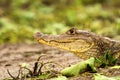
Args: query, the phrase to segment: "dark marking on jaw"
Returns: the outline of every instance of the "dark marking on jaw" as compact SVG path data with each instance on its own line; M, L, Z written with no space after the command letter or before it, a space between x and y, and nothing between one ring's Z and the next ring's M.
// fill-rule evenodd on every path
M75 41L61 41L51 40L48 42L52 42L61 43L70 43Z
M51 42L62 43L70 43L75 41L63 41L59 42L61 41L51 40L48 41L44 39L40 39L46 42ZM39 40L38 39L38 41L39 41Z

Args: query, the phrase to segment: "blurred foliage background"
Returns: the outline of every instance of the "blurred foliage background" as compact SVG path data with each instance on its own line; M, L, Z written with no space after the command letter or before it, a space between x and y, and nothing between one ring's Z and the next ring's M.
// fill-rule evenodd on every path
M120 0L0 0L0 44L7 43L24 43L22 42L33 43L34 41L33 36L36 31L40 31L44 33L52 34L56 34L61 33L65 31L71 27L78 27L79 29L88 30L92 31L98 34L106 36L120 40Z

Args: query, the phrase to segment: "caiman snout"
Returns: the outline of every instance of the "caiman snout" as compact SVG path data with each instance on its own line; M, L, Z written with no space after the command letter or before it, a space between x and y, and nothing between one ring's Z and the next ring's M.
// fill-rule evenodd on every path
M34 36L34 38L38 40L39 39L42 37L43 33L37 32L36 32Z
M46 34L44 34L40 32L36 32L34 36L35 39L39 40L43 40L48 41L56 39L55 38L55 36ZM57 37L57 36L56 35L56 37Z

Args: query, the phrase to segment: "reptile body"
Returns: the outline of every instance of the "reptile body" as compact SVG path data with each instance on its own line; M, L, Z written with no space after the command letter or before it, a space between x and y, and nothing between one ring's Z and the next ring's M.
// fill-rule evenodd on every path
M62 49L70 51L79 56L80 58L85 59L89 59L91 57L100 57L108 50L110 50L110 55L111 53L113 57L118 58L120 57L120 42L115 40L113 40L109 38L100 36L88 31L80 30L79 30L76 28L71 28L71 29L64 33L59 35L51 35L45 34L38 32L34 35L35 38L39 43L44 44L51 46L52 46Z

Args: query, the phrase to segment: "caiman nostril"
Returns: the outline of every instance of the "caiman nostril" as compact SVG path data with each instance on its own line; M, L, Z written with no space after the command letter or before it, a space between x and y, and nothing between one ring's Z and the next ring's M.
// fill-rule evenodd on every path
M36 32L34 36L34 38L35 38L39 39L42 35L42 33L38 32Z

